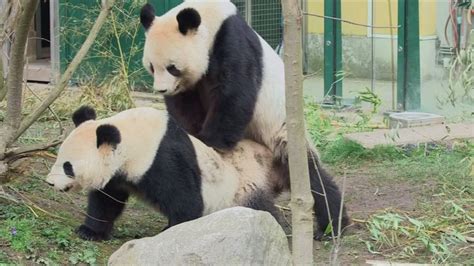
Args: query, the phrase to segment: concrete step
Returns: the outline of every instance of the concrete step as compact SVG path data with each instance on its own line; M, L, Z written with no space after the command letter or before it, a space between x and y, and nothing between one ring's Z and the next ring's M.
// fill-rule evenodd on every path
M354 141L366 148L373 148L378 145L395 145L397 146L409 144L416 144L433 142L448 141L456 139L474 139L474 123L467 123L449 124L443 124L417 127L392 129L378 129L371 132L366 132L352 133L344 135L346 139Z
M419 112L402 112L398 113L393 113L389 115L389 128L405 128L421 126L426 126L430 125L443 124L445 121L445 117L436 114Z

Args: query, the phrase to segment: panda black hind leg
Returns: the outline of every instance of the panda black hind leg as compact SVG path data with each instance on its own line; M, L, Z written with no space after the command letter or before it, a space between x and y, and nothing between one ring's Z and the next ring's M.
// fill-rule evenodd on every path
M255 210L259 210L269 212L276 220L280 225L284 231L286 235L291 235L291 226L282 213L274 204L274 198L272 194L261 189L258 189L253 191L250 197L246 200L242 206L254 209Z
M315 239L320 240L325 236L326 229L330 224L335 236L338 236L339 224L339 218L341 215L341 229L345 228L350 223L344 206L341 213L341 204L343 204L340 191L332 178L321 165L315 151L311 149L308 149L308 164L312 194L315 202L314 205L314 210L318 224L318 228L315 234ZM329 206L329 212L327 207L327 206Z
M345 228L350 222L344 206L341 213L341 204L343 204L338 186L336 185L331 176L321 165L317 153L312 147L310 140L308 138L307 142L308 152L307 150L308 161L308 165L311 189L314 200L314 210L317 222L317 229L315 233L314 238L318 240L322 239L330 224L335 236L337 236L339 229L339 218L341 214L341 228ZM288 169L288 156L286 132L286 126L284 123L273 139L273 146L274 156L276 163L281 164L282 169ZM289 179L287 184L289 187Z
M87 216L84 223L75 231L82 239L96 241L106 240L110 238L110 235L113 228L114 222L120 215L125 207L125 203L129 196L128 192L114 184L114 181L106 185L102 191L94 190L89 193L88 199Z

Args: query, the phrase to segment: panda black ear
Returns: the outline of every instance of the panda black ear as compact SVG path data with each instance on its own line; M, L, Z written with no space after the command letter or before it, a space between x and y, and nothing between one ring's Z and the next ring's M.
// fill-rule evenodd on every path
M151 4L147 3L142 7L140 15L140 20L145 30L149 30L148 29L152 24L155 18L155 10L153 6Z
M199 14L195 9L191 8L185 8L178 13L177 18L178 23L179 27L179 31L184 35L186 35L189 30L194 30L198 28L201 23L201 18Z
M114 148L118 147L117 146L121 141L121 136L119 130L114 126L109 124L105 124L99 126L96 131L97 139L97 148L98 148L102 145L106 144L110 145Z
M76 110L73 114L72 119L76 127L77 127L84 122L90 120L95 120L96 118L96 114L94 109L88 106L81 106L80 108Z

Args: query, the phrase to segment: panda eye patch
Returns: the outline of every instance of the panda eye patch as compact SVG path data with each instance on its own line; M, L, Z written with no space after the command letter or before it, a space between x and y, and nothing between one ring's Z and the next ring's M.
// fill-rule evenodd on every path
M154 73L154 68L152 64L150 62L150 69L151 73Z
M172 75L176 77L181 75L181 71L177 69L175 65L173 64L166 66L167 71Z
M63 168L65 175L67 175L69 177L73 177L75 176L72 165L69 161L68 161L63 164Z

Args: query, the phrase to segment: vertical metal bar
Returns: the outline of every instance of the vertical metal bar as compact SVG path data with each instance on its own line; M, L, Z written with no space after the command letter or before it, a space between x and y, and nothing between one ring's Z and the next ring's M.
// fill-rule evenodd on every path
M60 25L59 6L59 1L50 1L50 36L51 48L50 52L51 62L51 78L50 82L54 85L59 81L60 73L60 37L60 33L59 29Z
M420 87L421 87L420 70L419 24L419 0L399 0L398 5L398 19L400 26L398 33L398 65L397 78L398 82L397 87L397 93L398 109L407 110L416 110L420 108L421 104Z
M250 0L245 0L245 16L248 24L251 25L252 25L252 1Z
M397 76L397 109L401 110L405 110L405 106L406 106L405 102L406 98L405 96L406 92L406 57L405 53L406 47L405 31L406 27L405 13L406 5L406 0L399 0L398 5L398 24L401 26L398 30L398 41Z
M333 72L334 58L333 54L334 50L334 39L333 35L334 35L333 25L334 21L325 17L324 22L324 93L325 97L333 94L332 87L333 82L334 84ZM324 0L324 16L333 16L333 9L332 0Z
M342 69L343 71L342 56L342 29L341 22L336 20L335 24L336 52L335 50L336 56L335 54L336 60L336 64L334 72L336 83L335 85L336 95L339 99L342 99L342 82L343 76ZM341 0L334 0L335 8L335 17L340 18L341 18Z
M337 97L342 97L342 79L340 75L342 70L342 38L341 25L340 21L336 21L331 19L325 18L324 21L324 92L325 96L332 96L332 101ZM341 14L341 0L324 0L324 12L325 16L340 18Z
M307 74L308 70L308 57L307 53L308 33L308 16L303 16L302 38L303 64L303 74ZM307 13L308 9L307 4L307 0L300 0L303 12Z
M371 8L370 13L370 21L371 29L370 27L371 39L371 91L374 92L375 90L375 60L374 56L375 52L374 35L374 27L373 29L374 23L374 4L375 4L373 0L370 0L370 4Z

